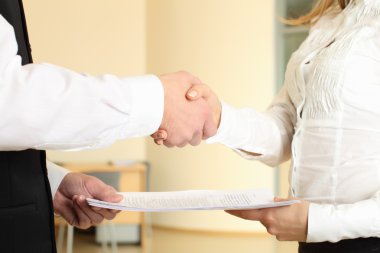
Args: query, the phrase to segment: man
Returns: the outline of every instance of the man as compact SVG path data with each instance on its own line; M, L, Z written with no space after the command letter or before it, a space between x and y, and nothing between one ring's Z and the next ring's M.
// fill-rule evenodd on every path
M46 64L31 64L32 60L24 14L21 0L0 0L0 163L0 226L0 252L24 253L29 252L47 253L56 252L54 239L53 216L53 206L56 213L61 215L70 223L81 228L86 228L93 224L97 224L105 218L112 219L116 214L109 210L90 208L85 201L86 196L116 202L122 200L113 188L92 177L80 174L68 173L63 169L46 161L44 149L81 149L102 147L112 143L118 139L148 135L160 128L165 130L168 134L165 144L169 146L182 146L188 143L196 145L204 138L214 135L216 128L210 108L204 100L190 102L185 99L185 93L193 85L202 83L197 78L185 72L181 72L160 76L147 76L128 78L119 78L109 75L99 77L85 76L60 67Z

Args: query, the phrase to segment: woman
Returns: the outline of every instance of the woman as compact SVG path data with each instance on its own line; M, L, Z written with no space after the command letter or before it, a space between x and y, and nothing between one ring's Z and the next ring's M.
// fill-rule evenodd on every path
M292 24L312 24L310 34L300 47L292 56L287 67L284 86L268 110L263 114L250 109L236 109L226 104L220 105L217 98L204 86L197 86L188 93L189 98L207 97L218 117L222 111L218 133L208 142L219 142L233 149L246 158L259 160L272 166L277 165L291 157L290 197L302 199L300 204L284 207L259 210L229 211L229 213L246 219L261 221L268 231L280 240L290 240L299 241L299 252L380 252L380 75L380 0L321 0L310 13L296 20L287 21ZM157 144L166 143L155 134Z

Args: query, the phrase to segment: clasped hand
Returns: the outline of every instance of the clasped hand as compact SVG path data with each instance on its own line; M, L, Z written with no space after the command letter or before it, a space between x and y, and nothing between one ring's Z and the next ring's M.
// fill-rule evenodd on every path
M194 146L200 144L201 141L215 135L219 124L221 111L221 105L217 97L208 86L204 85L198 78L184 71L160 76L165 93L164 116L159 130L152 135L156 143L160 145L163 144L168 147L174 147L172 146L182 147L189 144Z

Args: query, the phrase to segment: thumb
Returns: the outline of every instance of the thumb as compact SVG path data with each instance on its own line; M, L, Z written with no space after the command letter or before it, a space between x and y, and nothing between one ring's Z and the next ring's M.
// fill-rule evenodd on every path
M105 190L103 191L100 190L98 196L94 195L97 199L108 202L112 202L117 203L122 201L123 200L123 196L116 191L113 187L107 185Z
M104 197L104 201L117 203L121 202L124 198L123 196L115 191L113 192L108 195Z
M186 94L186 98L191 101L197 100L200 98L205 98L205 99L209 98L211 94L211 90L210 89L207 85L201 84L196 84L191 87Z
M150 136L154 139L157 140L163 140L163 141L167 139L167 135L168 135L166 131L167 130L160 129L158 130Z
M106 184L100 180L96 178L92 178L91 183L86 185L89 193L92 197L93 198L104 201L111 202L119 202L123 200L123 196L119 194L118 193L112 186Z
M274 202L279 202L285 201L289 200L285 198L275 197L274 200Z

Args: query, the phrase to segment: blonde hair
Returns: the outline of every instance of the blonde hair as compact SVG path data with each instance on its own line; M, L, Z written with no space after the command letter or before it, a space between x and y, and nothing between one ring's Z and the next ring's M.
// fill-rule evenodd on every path
M287 19L283 20L284 23L290 25L309 25L314 23L331 7L335 4L339 4L339 5L342 10L348 5L351 0L319 0L315 6L313 7L311 11L306 14L295 19Z

